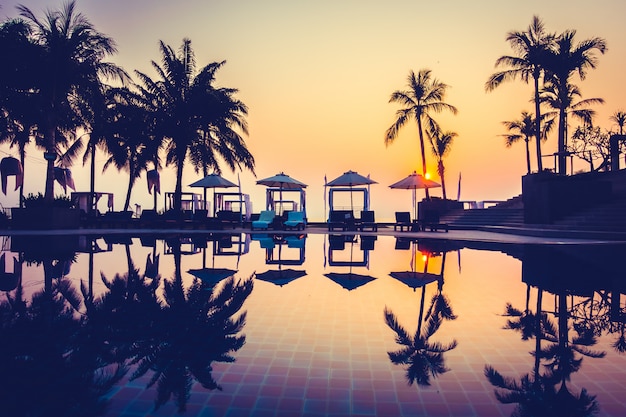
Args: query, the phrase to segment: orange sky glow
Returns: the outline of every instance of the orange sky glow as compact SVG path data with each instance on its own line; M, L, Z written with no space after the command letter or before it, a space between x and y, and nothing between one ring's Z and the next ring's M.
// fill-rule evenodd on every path
M225 166L222 175L236 183L239 175L243 192L250 194L255 213L265 208L265 188L255 181L282 171L307 184L307 209L310 220L321 221L324 215L324 176L330 181L349 169L370 177L379 183L371 186L371 208L377 212L377 220L391 220L394 211L411 209L410 191L389 189L389 185L421 168L417 131L413 125L405 127L392 145L385 147L384 134L393 121L398 105L387 103L392 92L405 87L409 70L431 69L434 77L450 86L445 101L459 109L458 115L433 115L443 129L458 132L452 151L445 161L448 197L456 198L458 177L462 174L461 200L505 200L521 193L521 177L526 171L524 146L521 142L508 149L504 145L502 121L517 119L522 111L532 111L532 87L519 81L502 85L495 92L485 93L484 86L498 57L513 53L505 40L506 32L526 29L535 14L543 20L548 31L559 33L567 29L577 29L576 41L598 36L607 40L608 50L584 81L575 80L585 98L602 97L606 104L596 107L595 125L611 129L610 114L626 108L626 85L623 70L626 66L626 3L621 0L599 0L592 3L575 0L508 2L482 0L471 2L448 0L427 3L420 1L301 1L273 0L267 1L187 0L172 2L78 0L78 9L102 32L115 39L119 52L109 59L132 73L135 69L151 74L150 60L159 60L158 40L178 49L184 36L191 39L199 68L213 61L228 61L217 74L217 85L240 89L237 97L249 106L249 135L246 141L256 160L256 177L249 172L230 172ZM27 150L25 193L44 192L43 153L33 147ZM122 210L127 177L111 169L96 179L97 191L115 192L115 210ZM45 8L59 9L61 1L28 0L19 2L10 0L2 3L0 18L16 17L15 5L20 2L42 17ZM144 176L134 187L130 203L152 208ZM72 169L77 191L89 190L88 169L78 160ZM175 182L173 166L162 170L161 191L173 191ZM10 179L8 196L0 195L2 207L16 206L18 195ZM202 177L186 164L184 185ZM543 147L545 155L556 151L556 131ZM435 158L428 152L429 169L436 181ZM0 146L1 156L17 155L17 150ZM554 168L553 158L544 158L544 168ZM588 168L586 163L577 160L573 170ZM106 157L100 152L96 160L100 169ZM430 195L441 196L441 189L433 189ZM161 195L158 208L164 207Z

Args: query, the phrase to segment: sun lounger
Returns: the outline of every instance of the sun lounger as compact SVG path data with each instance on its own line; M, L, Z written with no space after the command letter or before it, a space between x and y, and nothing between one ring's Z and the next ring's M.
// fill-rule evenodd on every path
M362 231L367 228L369 228L373 231L377 231L377 224L375 221L375 212L370 210L365 211L361 211L361 218L357 224L357 228Z
M356 226L354 216L352 210L332 210L329 215L329 218L327 226L329 231L333 231L335 228L339 228L343 231L349 230L353 230Z
M304 230L306 224L303 211L290 211L287 215L287 220L283 223L284 229L291 229Z
M396 221L394 225L394 231L399 230L404 231L406 227L406 231L410 231L414 225L411 220L410 212L395 212Z
M274 220L275 216L275 211L271 210L260 211L259 219L251 222L251 230L260 229L267 230Z
M222 210L217 213L217 219L222 229L225 226L230 226L234 229L239 225L241 225L241 213L236 211L226 210Z

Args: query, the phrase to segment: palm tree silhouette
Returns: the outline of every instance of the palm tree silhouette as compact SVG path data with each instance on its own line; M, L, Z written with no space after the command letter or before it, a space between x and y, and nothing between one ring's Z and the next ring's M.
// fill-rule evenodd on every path
M160 48L162 64L152 63L160 78L155 81L146 74L136 71L141 84L137 87L144 103L150 103L155 117L155 135L166 141L166 164L176 165L176 180L173 209L177 211L181 211L182 181L183 167L188 155L192 155L192 163L209 165L216 172L220 171L217 156L221 157L231 169L242 166L254 172L254 159L250 153L240 133L247 134L247 106L233 96L238 90L230 88L217 88L213 85L216 71L224 65L225 61L212 63L204 67L196 74L196 63L190 40L185 38L178 54L169 46L161 41Z
M534 118L530 113L523 111L520 119L502 122L507 129L511 133L502 135L506 140L506 147L510 147L519 140L523 140L525 144L527 170L527 174L531 174L531 162L529 142L535 134L536 124ZM547 135L552 128L554 119L553 118L549 118L545 115L542 115L543 120L543 126L541 129L541 140L545 141L547 139Z
M555 111L545 114L549 117L558 118L558 127L563 130L560 133L563 137L566 152L568 149L568 129L569 125L568 118L570 114L582 122L586 126L592 126L593 118L596 112L588 107L592 105L605 103L602 98L592 98L576 101L577 98L582 98L581 93L579 88L572 84L567 84L563 86L556 83L551 79L546 81L540 94L542 102L546 103ZM558 89L563 87L567 89L564 94Z
M619 129L619 134L621 135L625 134L623 132L624 127L626 124L626 112L620 110L613 113L610 117L610 121L611 121L617 124Z
M43 135L44 156L47 161L45 200L50 203L54 200L54 163L57 158L59 143L72 142L73 128L85 125L85 107L101 88L101 77L125 79L127 75L120 67L102 60L117 51L112 39L98 32L85 16L76 12L76 1L69 1L59 10L47 10L44 20L40 20L29 8L21 5L17 7L21 17L26 21L32 31L32 40L38 47L36 53L39 59L33 85L37 91L38 108L40 112L37 119L39 129Z
M13 19L0 24L0 49L5 52L6 59L0 70L0 97L4 97L0 102L0 143L9 143L10 148L17 147L19 158L24 174L25 166L26 149L31 140L36 138L37 134L36 112L32 110L34 105L32 97L23 93L31 87L34 78L33 69L37 67L37 47L29 39L29 26L22 20ZM19 193L19 207L23 207L24 199L24 183L22 182ZM20 57L10 61L10 57Z
M103 167L103 171L113 164L117 169L128 172L128 184L123 208L126 212L130 205L131 193L135 183L142 173L148 170L149 166L160 167L159 151L162 145L158 139L150 134L150 114L141 103L141 98L126 88L116 90L114 102L112 109L111 131L105 142L107 152L109 156Z
M502 82L514 80L518 78L527 83L532 77L534 85L535 119L535 129L537 164L539 172L543 171L541 151L541 130L540 123L542 119L540 107L540 80L544 70L544 62L547 51L554 42L555 35L546 32L543 22L536 14L525 32L513 31L507 34L506 40L517 55L503 56L496 59L495 67L508 66L509 68L491 75L485 85L486 91L491 91L498 87Z
M575 44L574 38L576 34L576 30L567 30L557 37L555 46L549 50L545 58L546 79L554 86L553 91L558 97L556 101L559 105L558 148L558 174L566 175L567 115L567 110L571 104L572 90L571 78L576 72L581 80L585 79L587 70L595 68L597 64L596 52L603 54L607 51L606 41L598 37L587 39Z
M439 131L438 125L429 113L449 110L454 114L458 113L456 107L444 102L447 85L432 77L430 69L422 69L416 74L411 70L407 79L407 90L397 90L393 92L389 100L390 103L399 103L404 106L396 112L396 120L386 132L385 139L385 145L391 144L397 137L401 128L411 119L417 121L422 164L422 173L425 177L427 171L426 163L423 122L431 132ZM426 198L429 198L429 192L426 188Z
M441 181L443 198L446 199L445 172L445 168L443 160L450 152L454 138L459 135L455 132L448 131L444 132L434 132L428 131L428 136L432 147L432 151L437 160L437 170Z

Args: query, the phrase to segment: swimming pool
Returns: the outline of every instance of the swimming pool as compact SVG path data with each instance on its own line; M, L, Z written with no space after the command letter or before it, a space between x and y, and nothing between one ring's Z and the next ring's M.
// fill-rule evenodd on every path
M391 236L306 234L272 235L239 233L211 235L162 235L14 236L3 240L2 313L0 400L7 415L208 416L510 416L517 411L521 415L626 415L625 286L621 263L626 246L613 244L575 245L548 245L396 238Z

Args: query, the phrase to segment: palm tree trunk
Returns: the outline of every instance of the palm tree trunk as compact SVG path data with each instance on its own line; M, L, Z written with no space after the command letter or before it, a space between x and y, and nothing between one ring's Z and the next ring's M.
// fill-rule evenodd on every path
M440 160L438 163L438 167L439 175L441 180L443 199L446 200L447 198L446 194L445 177L445 168L443 164L443 161Z
M89 208L89 212L93 207L94 203L95 189L95 153L96 149L94 143L90 144L91 149L90 178L90 185Z
M129 207L131 194L132 189L134 181L132 171L129 175L129 179L124 206L123 211L127 211ZM156 190L155 193L156 195Z
M566 165L567 161L565 153L565 148L566 120L565 109L561 108L559 111L558 139L558 175L566 175Z
M421 118L420 116L417 116L418 130L419 133L420 147L422 163L422 174L425 178L427 172L425 152L425 147L424 142L422 125ZM425 192L426 199L430 199L429 194L428 187L427 189L426 187Z
M47 128L46 139L46 149L44 153L44 157L47 162L45 189L44 200L47 204L52 205L54 198L54 181L55 177L54 168L54 163L56 159L55 140L55 127Z
M538 172L543 171L541 149L541 115L539 93L539 71L535 69L534 77L535 99L535 115L536 119L535 128L536 147L537 159L537 166ZM529 170L530 173L530 167Z
M22 183L20 187L19 194L19 207L22 208L24 207L24 189L25 167L25 150L22 146L22 149L20 149L20 161L22 168Z
M173 209L179 213L182 209L182 182L183 166L183 162L180 158L177 163L176 183L175 187L174 196L174 200Z
M527 174L530 174L531 172L530 152L529 145L529 139L527 136L525 139L526 152L527 170Z

